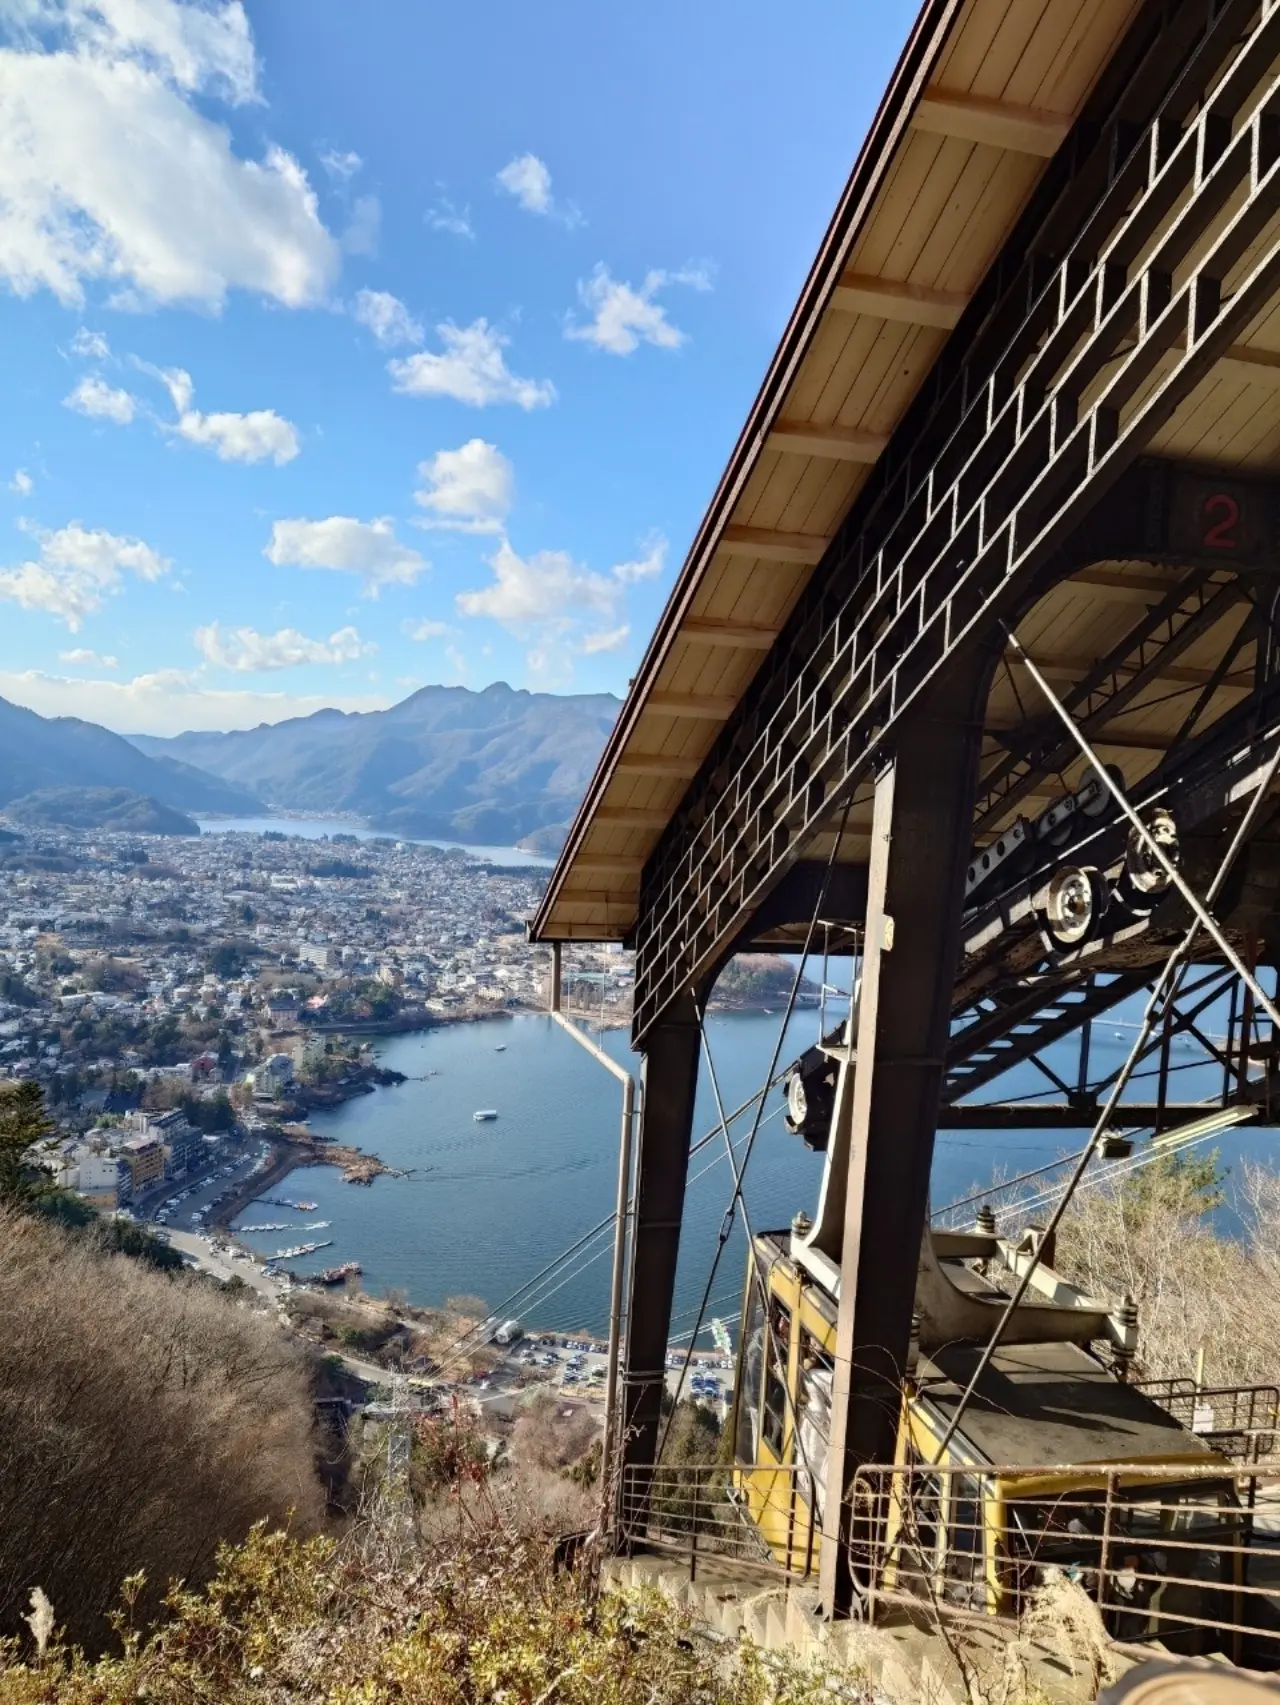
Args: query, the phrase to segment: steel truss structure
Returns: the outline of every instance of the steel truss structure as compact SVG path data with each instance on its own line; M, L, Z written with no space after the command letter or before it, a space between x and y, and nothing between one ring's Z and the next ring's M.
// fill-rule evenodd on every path
M947 664L990 641L992 620L1016 617L1056 573L1076 531L1213 365L1267 304L1280 281L1280 246L1255 247L1276 213L1280 139L1274 109L1280 78L1262 82L1280 50L1280 13L1253 18L1253 0L1213 7L1172 6L1103 125L1077 124L1033 210L947 350L935 378L881 463L645 871L637 938L636 1038L713 966L780 874L872 764L877 746ZM1170 86L1160 67L1176 63L1192 27L1200 37ZM1206 251L1201 238L1220 225Z
M849 1603L852 1547L843 1495L861 1465L889 1460L938 1128L1091 1128L1090 1153L1118 1078L1139 1086L1116 1112L1116 1128L1169 1132L1223 1108L1270 1122L1280 1111L1280 1039L1273 1018L1280 950L1280 823L1272 791L1280 735L1280 449L1245 466L1172 458L1158 441L1280 297L1280 3L1275 0L1147 0L1057 149L790 611L688 782L645 859L628 937L637 954L633 1037L645 1063L631 1211L620 1448L629 1495L642 1501L656 1455L703 1011L718 970L746 946L796 947L817 923L862 954L821 1580L829 1611ZM1068 668L1058 696L1016 636L1066 584L1105 584L1131 600L1101 651ZM1197 921L1191 968L1124 1069L1115 1066L1116 1010L1156 989ZM628 867L627 856L580 852L596 811L591 795L550 891L575 860L595 872ZM588 932L547 905L533 934L558 941ZM1178 1089L1191 1064L1220 1073L1212 1102ZM1115 757L1145 753L1132 782L1110 767ZM992 716L997 688L1017 715ZM998 1093L1016 1068L1020 1099ZM625 909L605 894L602 917Z

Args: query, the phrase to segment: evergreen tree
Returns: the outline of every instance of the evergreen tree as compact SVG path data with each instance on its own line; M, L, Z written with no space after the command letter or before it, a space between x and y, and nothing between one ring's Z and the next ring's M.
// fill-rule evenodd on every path
M33 1202L46 1193L49 1187L47 1176L24 1158L28 1149L51 1134L53 1127L45 1112L42 1091L34 1081L24 1081L0 1093L0 1204L19 1207Z

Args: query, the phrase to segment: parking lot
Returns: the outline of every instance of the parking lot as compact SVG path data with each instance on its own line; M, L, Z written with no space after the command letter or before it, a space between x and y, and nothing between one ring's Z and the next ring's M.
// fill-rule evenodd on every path
M491 1373L473 1382L482 1391L541 1381L570 1397L603 1399L607 1376L607 1344L602 1340L580 1336L533 1334L520 1339ZM694 1397L725 1412L732 1397L733 1361L718 1352L696 1352L681 1394L686 1398ZM684 1352L671 1351L667 1359L667 1386L674 1398L684 1361Z

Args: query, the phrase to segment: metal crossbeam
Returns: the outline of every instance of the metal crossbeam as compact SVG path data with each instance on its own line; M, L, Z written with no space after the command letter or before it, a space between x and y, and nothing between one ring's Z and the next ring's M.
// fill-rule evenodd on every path
M1280 279L1280 243L1271 229L1280 181L1280 143L1273 111L1279 96L1280 8L1255 18L1233 1L1209 11L1200 43L1138 135L1126 135L1129 107L1117 101L1115 122L1095 141L1079 129L1067 151L1079 167L1046 209L1041 239L1019 242L1019 270L976 331L995 349L957 373L928 434L914 433L916 450L854 511L749 694L741 704L645 872L639 920L635 1031L638 1038L717 955L858 777L902 710L962 647L977 648L997 617L1012 618L1043 584L1055 553L1274 294ZM1064 225L1064 212L1080 182L1092 183L1093 205ZM1060 244L1067 228L1078 233L1065 255Z
M1105 981L1089 978L1047 994L1043 978L984 1010L953 1035L949 1045L943 1104L953 1103L988 1084L1145 987L1150 979L1147 970L1119 974Z

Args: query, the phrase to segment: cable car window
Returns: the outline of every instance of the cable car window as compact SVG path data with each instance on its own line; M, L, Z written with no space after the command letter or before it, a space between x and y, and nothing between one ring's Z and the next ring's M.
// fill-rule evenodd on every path
M782 1459L788 1403L787 1392L787 1377L790 1347L791 1319L790 1311L774 1297L769 1300L769 1332L766 1347L766 1368L762 1430L764 1441L776 1458Z
M759 1453L759 1414L763 1379L765 1322L762 1282L753 1271L749 1285L742 1343L740 1348L735 1450L737 1461L746 1464L756 1463Z
M947 1528L946 1595L952 1602L970 1606L978 1604L984 1591L984 1540L982 1486L977 1476L954 1474L950 1478L950 1493Z
M833 1372L833 1360L810 1333L802 1329L797 1400L797 1416L799 1445L798 1462L804 1472L810 1506L820 1517L829 1443Z

